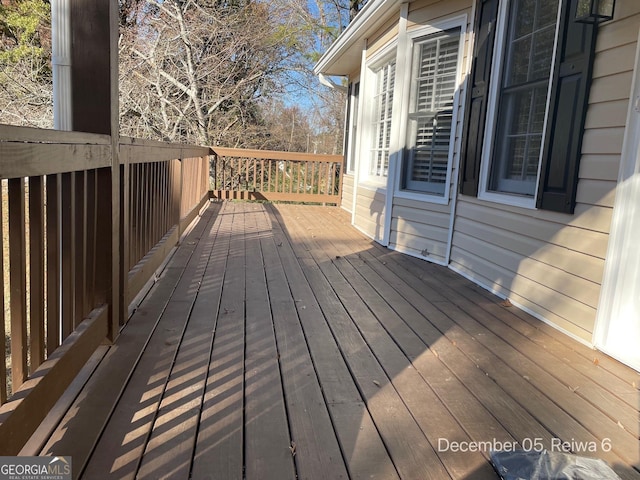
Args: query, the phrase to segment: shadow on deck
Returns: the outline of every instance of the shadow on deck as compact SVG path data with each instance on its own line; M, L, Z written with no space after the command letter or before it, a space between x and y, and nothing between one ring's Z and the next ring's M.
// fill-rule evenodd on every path
M497 478L488 461L489 449L518 444L526 449L541 447L557 451L565 445L575 453L605 459L622 478L640 478L638 373L566 337L445 268L392 252L368 240L350 226L346 212L336 208L223 202L211 204L165 268L112 347L99 350L73 404L41 449L42 437L31 442L39 449L28 453L72 455L75 475L86 479L127 478L261 479L310 478L453 478L468 479Z

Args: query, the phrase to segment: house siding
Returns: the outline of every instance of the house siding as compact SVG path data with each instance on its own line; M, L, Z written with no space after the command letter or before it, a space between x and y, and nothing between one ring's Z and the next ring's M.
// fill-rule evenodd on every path
M354 214L354 225L365 234L370 237L377 240L382 240L382 233L385 217L385 201L386 197L384 192L378 189L374 189L363 186L359 186L356 195L356 206Z
M351 174L345 174L342 178L342 188L341 207L347 211L352 213L353 207L354 181L354 176Z
M409 7L408 30L430 24L457 14L467 13L471 13L472 0L420 0L411 3Z
M379 32L379 34L367 40L367 59L374 55L398 37L398 23L399 19L396 15L395 17L386 22Z
M451 253L451 267L480 284L506 297L540 317L586 342L591 343L601 285L626 120L640 20L640 3L630 0L619 0L615 20L602 25L598 35L595 63L583 144L575 213L568 215L538 210L530 210L482 201L468 196L459 196Z
M448 234L450 222L451 210L450 205L440 205L396 197L394 201L390 237L390 247L401 252L421 257L440 263L446 262L448 243Z

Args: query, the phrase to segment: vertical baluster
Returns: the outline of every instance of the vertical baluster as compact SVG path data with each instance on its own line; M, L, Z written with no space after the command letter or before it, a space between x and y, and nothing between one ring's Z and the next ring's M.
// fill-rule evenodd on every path
M180 225L180 209L181 187L181 162L178 160L172 160L172 173L173 177L172 196L172 225Z
M158 217L158 203L157 201L159 189L158 167L158 163L154 162L152 166L152 191L151 210L150 214L152 221L152 240L151 244L154 246L158 243L160 236L160 231Z
M30 305L30 335L31 371L34 371L44 361L45 347L44 303L45 293L44 248L44 184L43 177L38 176L29 178L29 229L30 293L29 297Z
M338 164L332 162L330 165L330 172L331 177L330 190L330 195L336 195L336 184L338 171L337 168Z
M162 179L161 188L161 195L160 199L162 207L163 231L166 233L171 226L169 222L169 216L168 218L169 208L168 198L169 196L168 169L168 162L161 162L161 175Z
M303 190L304 188L303 193L309 193L308 188L307 190L308 182L308 172L309 162L308 160L304 162L304 169Z
M258 190L257 169L258 159L253 159L253 177L252 188L250 188L254 191Z
M27 356L28 351L27 344L26 280L26 248L25 225L26 221L25 208L25 187L23 178L8 179L9 232L10 291L11 339L12 388L14 392L21 386L28 376Z
M86 294L86 281L85 277L86 267L86 218L87 214L86 183L86 171L79 171L74 173L75 193L75 199L74 203L75 209L75 242L73 256L74 254L74 288L75 292L74 301L74 329L81 323L86 314L84 302Z
M97 208L97 180L96 169L85 172L87 175L86 199L87 203L86 210L87 214L86 219L86 226L87 230L85 255L86 259L86 272L85 276L87 288L86 287L85 308L85 317L96 305L95 301L96 271L96 251L97 221L105 221L99 219Z
M148 163L144 163L144 179L142 191L143 195L142 213L143 217L143 226L142 230L143 236L143 247L139 258L143 258L149 250L151 241L150 238L150 231L151 219L149 214L150 212L150 197L151 193L150 190L152 182L151 176L152 174L152 164Z
M133 249L135 245L135 205L136 177L136 164L129 164L128 167L130 171L129 192L129 221L128 230L129 228L128 260L127 269L130 271L135 261L135 257Z
M6 348L5 311L5 302L4 287L0 296L0 406L7 401L7 391ZM0 198L0 250L3 254L0 257L0 274L4 275L4 230L3 223L4 198Z
M276 160L272 160L272 161L274 168L275 183L274 184L274 192L279 193L282 191L281 188L279 176L280 168L280 162Z
M144 164L137 164L137 189L133 193L136 199L136 223L135 246L135 261L132 262L133 266L141 259L143 232L144 221L143 223L143 194L145 177L144 176Z
M312 162L311 183L312 186L311 191L313 194L318 193L316 171L316 162L314 161Z
M60 230L60 175L55 174L46 176L46 191L47 255L47 314L47 356L51 355L60 344Z
M61 240L61 298L62 302L61 306L62 316L62 336L61 341L64 341L73 330L74 322L74 288L75 284L74 280L75 264L74 260L75 226L75 184L72 173L66 173L61 175L61 210L62 218L61 227L62 231Z

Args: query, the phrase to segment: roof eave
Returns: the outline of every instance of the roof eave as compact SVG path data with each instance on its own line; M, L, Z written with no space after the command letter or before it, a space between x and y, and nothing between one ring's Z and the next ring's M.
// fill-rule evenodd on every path
M359 13L322 56L313 69L315 74L336 75L347 75L353 69L349 68L352 62L348 61L341 61L353 48L358 47L352 54L358 53L358 63L363 45L364 39L389 18L390 14L397 10L407 0L370 0Z

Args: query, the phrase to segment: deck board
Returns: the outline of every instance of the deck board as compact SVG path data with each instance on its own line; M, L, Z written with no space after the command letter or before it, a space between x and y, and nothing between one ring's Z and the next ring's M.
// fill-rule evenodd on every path
M544 438L546 446L552 438L567 441L582 441L601 445L602 441L611 441L613 452L600 451L600 457L613 463L620 462L637 465L640 452L637 436L633 431L627 432L614 419L626 414L627 420L637 428L639 414L621 404L612 396L601 392L594 399L603 409L609 404L617 404L616 414L608 418L590 404L575 395L576 391L571 388L574 383L561 384L539 365L528 358L527 353L556 374L563 371L566 377L578 380L579 372L571 371L572 366L548 355L536 355L526 337L513 341L514 347L493 334L492 327L503 333L509 334L509 323L498 322L470 302L460 298L450 282L443 282L420 267L414 259L375 246L371 251L359 253L359 257L365 257L375 264L376 257L382 264L381 271L393 271L403 278L412 278L421 285L420 293L412 298L412 302L422 311L429 312L429 320L438 327L442 334L464 350L482 370L494 378L501 385L501 389L508 393L532 414L533 418L526 415L512 426L520 431L516 438ZM500 416L500 406L496 405L495 416L509 420L517 418L517 411ZM491 405L495 394L480 391L485 406ZM400 281L399 291L410 292L411 288ZM528 437L522 437L522 427L528 423L526 430ZM547 430L540 430L532 421L541 423ZM457 366L466 359L460 358L450 364ZM455 275L454 282L463 283L467 281ZM471 314L465 313L459 306L461 302ZM473 370L470 365L460 371L464 373ZM442 270L431 264L426 270ZM607 402L597 401L603 395L607 396ZM529 382L537 380L537 387L532 387ZM402 269L400 265L411 265L411 269ZM634 387L627 384L625 390L630 391ZM485 349L478 349L478 343L484 344ZM385 286L379 284L378 289L383 292ZM465 384L472 385L472 380L465 380ZM497 356L490 352L501 352ZM612 383L619 383L612 377ZM514 318L504 319L513 322Z
M251 480L265 478L295 479L294 456L296 449L290 438L284 399L269 293L265 271L265 264L263 246L267 249L273 241L269 219L263 214L264 210L258 206L248 217L245 229L246 239L246 291L251 293L246 296L245 375L245 478Z
M295 299L301 324L304 330L308 347L314 363L317 375L320 380L327 404L344 457L351 478L366 478L391 479L400 478L392 461L350 372L349 368L331 331L318 301L321 290L313 289L305 276L302 265L304 261L311 261L311 257L306 249L295 251L286 234L282 233L278 235L279 250L290 288ZM286 228L283 220L276 210L271 210L279 224L278 230ZM310 478L317 478L319 470L314 470Z
M450 477L391 380L410 365L393 341L380 326L352 287L335 267L329 254L325 253L313 235L304 235L308 221L296 222L295 237L292 233L292 244L307 248L314 260L306 263L303 268L313 291L324 293L317 297L325 315L362 394L374 421L401 477L406 478L425 478L442 479Z
M192 473L193 478L225 478L230 480L243 478L243 437L245 325L245 307L244 303L245 281L245 262L244 215L235 213L241 208L236 204L230 204L221 213L222 221L230 238L227 263L211 356L206 388L193 460Z
M313 479L316 472L324 470L327 478L346 479L348 475L320 385L298 314L297 306L303 299L294 296L288 284L284 266L280 256L282 249L285 255L291 254L283 244L283 235L277 223L271 221L273 236L272 241L264 240L262 246L265 265L265 272L269 287L269 294L275 330L292 441L295 445L295 461L299 479Z
M450 270L385 249L349 226L348 214L337 208L228 202L212 204L178 250L115 344L102 361L41 453L74 454L74 475L87 479L119 478L250 479L383 478L488 479L497 477L489 463L488 443L542 440L548 449L552 440L601 442L609 437L612 451L574 452L607 460L623 479L640 479L640 463L638 374L602 354L590 350L486 292ZM442 448L443 442L486 442L480 451L463 453Z

